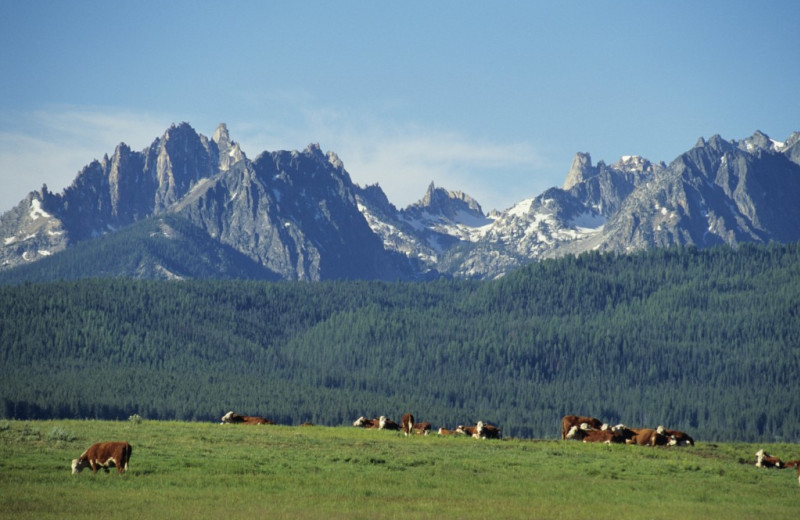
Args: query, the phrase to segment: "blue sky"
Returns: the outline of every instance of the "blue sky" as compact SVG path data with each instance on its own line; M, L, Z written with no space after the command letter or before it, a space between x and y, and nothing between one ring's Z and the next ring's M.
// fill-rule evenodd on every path
M668 162L693 146L698 137L746 138L758 129L781 141L800 128L800 65L800 1L523 1L517 2L193 1L26 1L3 2L0 19L0 212L5 212L43 183L57 193L71 183L80 169L124 141L137 151L145 148L171 124L185 121L209 137L221 121L251 159L263 151L302 149L312 141L339 155L353 180L363 186L377 182L399 208L420 200L430 182L450 190L462 190L478 200L485 211L507 207L563 183L575 152L590 152L594 161L615 162L624 154Z

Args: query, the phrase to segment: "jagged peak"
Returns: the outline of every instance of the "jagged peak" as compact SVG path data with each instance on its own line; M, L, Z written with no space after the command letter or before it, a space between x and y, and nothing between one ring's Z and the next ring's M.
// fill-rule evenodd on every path
M647 159L638 155L624 155L615 163L611 165L611 168L619 170L638 171L644 171L651 167L651 162Z
M322 156L323 154L319 143L310 143L306 148L304 151L305 154L310 155L318 155Z
M582 182L592 175L593 171L591 155L588 153L578 152L575 156L563 186L563 190L568 190L581 182Z
M329 151L327 154L327 160L334 168L341 169L344 167L343 163L337 154L333 152Z
M219 145L224 143L229 145L233 144L229 136L229 131L225 122L219 124L214 133L211 140Z
M177 125L173 122L170 126L165 132L163 136L163 140L169 140L174 137L174 139L186 133L197 134L193 127L187 122L182 122Z
M482 208L478 202L470 196L461 191L449 191L443 188L437 188L433 180L428 187L426 192L422 199L415 206L423 208L435 209L444 213L447 213L446 207L452 202L465 206L469 211L483 214Z

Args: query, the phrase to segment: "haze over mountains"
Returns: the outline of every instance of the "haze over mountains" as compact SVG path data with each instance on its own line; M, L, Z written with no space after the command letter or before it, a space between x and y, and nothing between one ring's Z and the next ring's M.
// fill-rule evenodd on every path
M55 277L86 277L97 273L144 278L241 277L295 280L355 279L414 280L444 275L480 279L496 278L532 261L593 250L623 252L675 245L691 245L701 248L722 244L792 242L800 238L800 131L780 143L759 132L739 141L727 141L716 135L698 143L667 165L636 156L623 157L614 164L594 163L589 153L577 153L562 186L525 199L505 211L486 214L478 202L465 193L430 185L420 201L404 209L395 208L378 185L362 187L353 183L340 158L312 143L303 151L263 152L254 159L247 158L222 123L209 139L185 123L170 127L146 149L135 152L122 142L112 156L90 162L61 194L50 193L45 186L32 192L13 209L0 216L0 270L26 269L26 276L46 267ZM69 255L82 269L67 275L57 267ZM177 255L169 251L198 251L193 255ZM155 247L168 241L172 248ZM143 254L157 248L161 254Z

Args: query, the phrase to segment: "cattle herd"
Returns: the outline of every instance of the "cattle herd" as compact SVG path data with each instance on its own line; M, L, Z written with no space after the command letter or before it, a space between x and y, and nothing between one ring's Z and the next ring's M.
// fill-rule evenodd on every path
M609 444L620 444L654 446L694 446L694 441L691 436L682 431L669 429L659 426L655 429L647 428L631 428L621 424L612 427L593 417L567 415L562 418L562 431L561 436L562 440L572 439L587 442L599 442Z
M380 429L401 431L407 436L412 434L423 435L428 435L431 431L432 427L430 422L415 422L414 415L407 413L402 416L400 424L393 421L385 416L380 416L379 418L369 419L363 416L358 418L353 424L353 426L368 429ZM478 421L475 425L471 426L459 425L456 429L452 430L440 428L436 431L441 435L463 435L472 437L478 439L501 439L501 431L498 427L482 421Z
M593 417L570 415L562 417L561 439L610 444L621 444L647 446L694 446L694 439L685 432L669 429L659 426L655 429L647 428L631 428L621 424L611 426ZM79 458L72 461L72 473L75 474L90 466L95 475L100 468L108 473L110 467L116 467L119 474L127 470L133 447L127 442L98 442L90 446ZM405 413L399 424L385 416L371 419L361 416L352 425L360 428L400 431L405 435L428 435L432 429L431 422L416 422L412 413ZM473 426L460 425L453 430L440 427L437 431L439 435L463 435L478 439L501 439L501 431L498 427L478 420ZM769 455L762 449L755 454L756 458L755 466L761 468L797 468L798 483L800 483L800 459L784 462L780 458ZM241 415L231 411L221 417L221 424L274 425L273 421L262 417ZM303 423L304 427L312 423Z

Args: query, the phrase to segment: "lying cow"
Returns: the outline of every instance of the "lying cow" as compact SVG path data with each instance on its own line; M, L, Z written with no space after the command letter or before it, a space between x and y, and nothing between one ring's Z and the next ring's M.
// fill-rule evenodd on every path
M609 444L623 444L627 441L621 432L610 429L594 430L596 429L583 428L576 425L571 428L567 435L566 439L571 439L580 440L586 443L593 442Z
M397 431L401 430L401 426L397 423L393 421L385 416L380 416L379 420L379 424L378 428L381 429Z
M561 440L567 440L567 435L572 427L576 426L580 427L582 424L586 424L589 428L597 430L605 429L604 423L596 418L590 417L570 415L567 415L562 418L562 429Z
M755 453L756 459L755 466L761 468L761 467L768 468L773 468L771 467L782 469L787 466L777 457L770 456L762 449Z
M373 429L379 427L379 419L369 419L361 415L353 424L354 427L361 427L367 429Z
M669 439L669 445L684 446L694 446L694 439L683 431L667 429L662 426L658 426L656 430L659 434L667 436Z
M474 438L493 439L501 439L501 430L496 426L480 421L476 424Z
M456 429L452 430L441 427L440 427L438 431L439 436L440 435L459 435L465 433Z
M221 418L221 424L244 424L257 425L261 424L266 425L274 425L275 423L268 419L262 417L239 415L232 411L230 411Z
M642 428L640 429L631 429L634 435L631 439L626 440L626 444L629 444L645 446L666 446L669 442L669 438L662 434L660 434L655 430L648 428Z
M412 429L413 433L417 435L427 435L431 432L432 427L431 423L426 421L427 422L418 422L413 424Z
M464 434L471 437L475 437L477 430L477 426L468 426L460 425L455 429L456 433L460 434Z
M127 470L132 452L132 448L128 442L102 442L91 445L78 459L72 459L72 474L77 474L87 467L91 467L95 475L100 467L107 473L110 467L115 466L120 474Z

